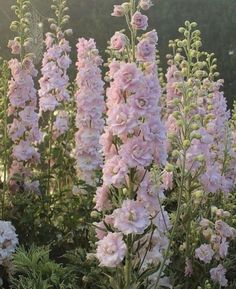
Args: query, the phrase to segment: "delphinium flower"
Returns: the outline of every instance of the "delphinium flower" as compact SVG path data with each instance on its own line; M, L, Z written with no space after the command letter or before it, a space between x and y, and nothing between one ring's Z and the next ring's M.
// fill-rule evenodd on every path
M177 209L174 213L175 220L170 240L169 251L171 246L177 244L172 238L182 243L180 247L181 254L179 261L185 269L179 280L188 283L187 278L194 276L196 259L202 263L209 264L209 267L214 265L217 260L226 258L229 245L228 239L215 232L215 238L211 239L214 230L209 226L203 231L205 238L203 242L197 229L200 216L213 221L209 213L212 204L216 203L220 206L224 207L224 201L233 189L234 183L234 172L231 167L236 156L232 146L232 134L229 128L229 114L224 96L220 89L222 81L216 79L219 75L216 71L216 60L213 55L201 51L200 31L195 29L196 24L186 21L185 26L178 30L185 36L180 40L170 41L170 46L173 50L173 55L167 55L169 68L166 76L167 82L165 88L166 104L165 117L168 134L169 164L165 167L172 167L172 180L171 185L165 186L171 189L170 199L177 205ZM223 227L228 228L227 233L231 232L227 224L223 222ZM165 171L163 175L163 183L167 183ZM218 219L215 224L222 223ZM179 251L174 253L179 254Z
M102 166L102 162L101 146L99 143L99 138L103 131L104 121L102 117L105 110L104 93L104 84L102 80L101 71L99 67L102 63L102 59L99 55L96 45L93 39L88 39L80 38L77 45L78 57L77 67L78 71L76 81L78 88L76 95L77 110L76 121L76 126L78 130L75 135L76 147L76 167L80 178L90 184L94 184L95 171Z
M16 234L15 229L11 223L12 222L6 221L2 221L1 219L0 224L0 265L4 266L4 264L8 264L8 263L11 259L12 255L15 251L18 244L18 239Z
M67 162L65 158L70 159L68 133L70 126L71 113L68 108L70 103L70 96L68 88L69 82L68 69L71 63L69 55L71 48L65 37L71 35L72 31L71 29L64 29L65 24L69 21L69 17L66 13L67 9L67 1L61 1L55 0L53 2L52 9L55 10L55 18L50 18L49 20L51 32L46 33L46 37L44 42L46 47L46 51L43 56L41 71L42 75L39 81L40 86L39 93L39 110L41 118L42 128L44 135L44 151L43 160L47 168L46 172L47 176L44 180L47 180L44 185L46 193L50 192L52 185L51 181L53 175L57 176L54 178L58 188L61 187L62 180L61 176L63 175L61 161L63 158L64 166Z
M12 40L8 42L13 54L20 56L18 58L14 58L9 61L9 67L11 71L11 79L9 83L9 90L8 94L9 100L8 115L12 121L9 125L8 130L9 136L13 143L12 156L12 164L10 170L10 186L12 190L18 190L24 187L25 182L29 182L30 177L33 177L31 172L35 164L39 162L40 156L35 145L41 141L41 134L38 125L37 102L37 95L36 90L34 87L34 79L37 75L37 71L33 64L34 56L32 53L28 53L32 39L28 37L28 27L29 2L24 0L20 0L13 7L18 20L12 22L11 29L18 35Z
M155 30L145 33L140 33L148 28L148 18L141 12L140 8L148 9L151 5L151 1L141 1L137 3L131 1L120 5L115 5L112 15L118 17L125 16L131 32L131 39L123 32L116 32L111 38L109 50L110 56L108 63L109 71L106 78L110 84L107 90L107 114L105 130L100 140L105 160L103 167L103 185L97 189L95 198L96 204L95 208L105 215L102 222L95 223L97 235L100 239L97 243L97 256L101 266L116 268L124 266L126 275L121 277L118 269L119 278L115 282L122 288L132 288L137 282L137 276L146 270L151 273L147 274L146 282L150 287L153 281L150 276L154 273L151 269L159 267L164 249L168 244L167 234L171 227L167 212L162 204L165 198L160 180L161 167L166 164L166 137L165 128L161 119L161 108L159 104L161 90L157 73L156 56L157 34ZM111 256L106 263L106 257L102 256L101 251L107 248L108 239L112 238L113 234L123 241L116 242L108 252ZM148 246L151 242L154 246ZM151 170L154 165L155 169Z

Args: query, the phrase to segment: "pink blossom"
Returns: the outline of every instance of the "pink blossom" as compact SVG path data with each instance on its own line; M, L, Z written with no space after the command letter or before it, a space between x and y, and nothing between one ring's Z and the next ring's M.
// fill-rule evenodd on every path
M149 143L144 141L139 137L132 137L134 138L128 140L122 147L119 153L123 160L127 165L128 167L132 168L136 167L143 166L145 167L150 165L152 161L152 156L150 147Z
M141 75L140 72L137 67L134 63L121 63L119 71L114 75L115 77L118 81L119 86L124 90L131 90L135 88L139 83Z
M117 17L121 17L125 15L125 12L123 7L121 6L123 5L114 5L114 9L112 14L110 15Z
M193 273L193 269L191 260L188 258L186 258L185 265L185 277L191 277Z
M226 223L221 220L217 220L215 223L215 228L218 233L223 237L228 238L232 238L234 235L234 229L231 227Z
M114 155L114 156L107 160L103 168L103 178L104 184L109 185L113 184L114 186L119 187L123 184L126 174L127 176L128 170L128 169L126 165L126 162L117 155Z
M99 211L103 211L111 209L112 205L110 200L109 197L110 192L109 191L109 187L104 185L102 187L98 187L96 191L96 194L94 199L96 204L95 209L97 209Z
M140 3L139 4L142 9L146 11L146 10L150 9L151 6L153 6L153 4L151 0L140 0Z
M227 286L228 282L228 281L225 276L226 272L226 269L223 267L224 266L220 264L216 267L211 269L210 271L211 279L215 282L220 284L220 285L224 287Z
M173 172L170 172L164 171L162 177L162 181L165 188L166 189L172 189L173 187Z
M114 227L116 228L126 235L131 234L142 234L144 231L148 226L150 222L149 218L148 213L141 203L133 200L125 200L122 205L122 207L115 210L114 210L113 214L114 218Z
M106 235L107 237L107 230L105 225L104 222L100 221L102 222L94 222L93 224L95 227L96 236L98 240L102 240Z
M122 135L126 133L133 133L135 127L137 127L138 123L134 116L132 111L128 108L126 104L122 104L118 105L112 109L107 120L107 124L109 125L110 129L111 132L115 135L121 136Z
M98 241L97 244L97 250L96 255L98 259L100 262L100 266L115 267L119 265L123 260L125 256L127 248L122 238L122 234L118 233L113 233L109 232L103 239Z
M156 54L155 53L155 48L156 50L155 44L151 43L148 38L144 38L138 43L137 47L137 51L136 56L138 61L143 62L151 62L155 61Z
M134 29L142 30L146 30L148 26L148 18L147 16L140 13L141 12L136 11L132 17L131 24Z
M25 141L21 140L18 144L14 146L13 153L14 158L15 158L19 161L28 161L33 157L35 153L35 149L30 145L29 141Z
M150 31L146 33L142 36L142 38L146 39L150 42L149 43L156 45L158 41L158 35L156 30L151 30L153 31Z
M60 110L53 125L53 135L55 139L64 134L69 128L69 117L67 112Z
M8 43L8 47L11 49L11 53L14 54L20 54L21 50L21 46L19 42L20 41L14 40L10 40Z
M125 48L127 40L127 38L124 34L120 32L116 32L112 37L110 41L111 41L111 48L115 50L119 50L117 51L122 52Z
M214 252L212 249L211 245L207 244L202 244L200 247L195 250L195 257L197 258L206 264L210 263L215 253Z
M223 238L221 244L220 242L219 250L219 254L221 258L226 258L228 254L229 242L227 242L225 238Z

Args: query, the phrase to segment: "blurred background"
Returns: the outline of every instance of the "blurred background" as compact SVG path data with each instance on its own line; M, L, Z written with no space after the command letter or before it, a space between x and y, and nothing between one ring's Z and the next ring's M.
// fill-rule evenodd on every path
M159 36L159 49L161 57L161 65L165 68L166 62L165 55L169 52L168 45L168 40L178 38L178 27L182 25L185 20L196 21L202 33L203 49L209 52L214 52L218 60L218 69L222 78L225 80L224 91L230 108L234 100L236 100L236 0L153 0L155 6L148 12L150 29L157 29ZM99 49L105 56L104 52L107 42L116 30L124 27L124 19L116 18L111 16L114 4L119 4L125 1L121 0L68 0L71 19L69 27L73 28L74 33L72 39L73 53L72 57L76 60L76 51L75 46L77 38L82 36L95 38ZM13 36L9 29L9 25L14 16L10 8L15 1L13 0L0 0L0 55L7 58L10 57L8 49L6 48L8 40ZM31 0L37 12L38 20L44 24L44 30L47 31L47 18L53 16L50 8L51 0ZM74 76L74 67L71 72Z

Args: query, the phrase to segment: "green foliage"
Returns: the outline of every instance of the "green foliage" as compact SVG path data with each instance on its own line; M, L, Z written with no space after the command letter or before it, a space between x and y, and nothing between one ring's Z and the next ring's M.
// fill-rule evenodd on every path
M51 288L58 289L76 289L76 279L72 271L64 267L60 264L58 264L51 260L49 256L50 251L48 247L37 247L33 246L27 251L24 247L19 248L14 257L13 265L14 267L14 274L10 277L11 285L11 289L47 289Z

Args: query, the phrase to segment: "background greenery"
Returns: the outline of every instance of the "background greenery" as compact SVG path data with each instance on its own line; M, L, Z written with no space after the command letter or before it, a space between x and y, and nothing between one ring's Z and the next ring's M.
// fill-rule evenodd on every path
M221 77L225 79L225 85L224 89L230 108L236 96L236 0L153 0L155 6L149 11L150 23L150 27L158 29L159 37L159 48L163 66L165 66L165 56L168 52L168 40L178 37L178 27L182 25L185 20L189 20L197 22L202 33L204 50L215 53L218 59L219 70L221 74ZM68 0L70 8L71 21L70 25L73 29L74 33L71 45L75 45L78 37L92 37L96 39L98 46L101 51L105 49L107 40L111 37L115 30L123 28L122 23L123 19L114 18L110 16L113 5L123 2L122 0ZM14 0L0 0L0 31L1 35L0 40L0 54L5 57L9 57L8 49L6 47L8 40L11 36L9 29L9 24L13 16L10 6L14 3ZM50 8L51 0L32 0L33 4L41 14L41 17L46 29L47 23L46 18L51 15ZM76 50L73 48L73 58L76 58ZM72 67L72 74L74 72Z

